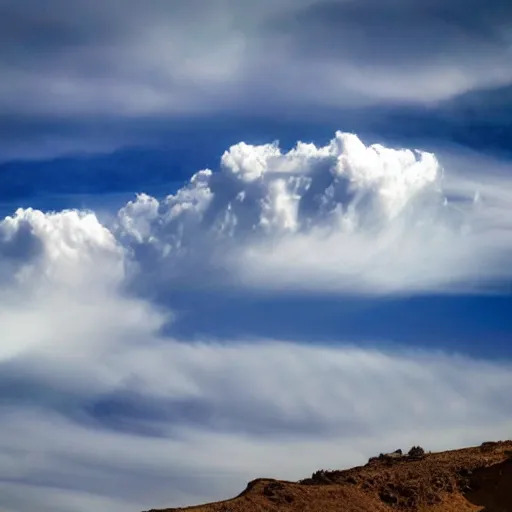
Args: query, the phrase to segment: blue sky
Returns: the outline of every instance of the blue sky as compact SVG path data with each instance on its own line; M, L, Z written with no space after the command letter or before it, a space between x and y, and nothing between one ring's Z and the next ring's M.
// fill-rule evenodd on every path
M306 0L264 0L254 4L232 0L46 1L44 12L34 0L0 0L0 332L0 507L7 512L24 512L38 506L42 512L128 511L191 504L235 495L256 476L301 479L318 468L353 466L382 451L418 444L435 451L509 436L512 425L512 266L512 193L510 103L512 84L512 7L506 1Z

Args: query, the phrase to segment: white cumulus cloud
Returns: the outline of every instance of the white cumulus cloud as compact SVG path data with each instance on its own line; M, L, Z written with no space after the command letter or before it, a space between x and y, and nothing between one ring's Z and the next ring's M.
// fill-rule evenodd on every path
M510 178L501 176L499 182L483 174L470 186L455 172L443 169L435 155L420 151L387 148L377 144L366 146L356 135L338 132L330 143L323 147L300 142L291 150L283 152L277 143L255 146L240 142L222 155L220 171L202 170L183 188L160 202L143 194L120 210L115 235L137 250L139 264L149 257L153 269L157 260L168 277L200 268L213 280L216 271L226 283L225 271L229 270L231 284L262 288L295 288L334 292L367 293L402 293L422 291L459 291L461 287L484 285L510 277L511 269L507 262L512 248L512 223L506 220L512 204L511 194L503 193L503 188L510 185Z

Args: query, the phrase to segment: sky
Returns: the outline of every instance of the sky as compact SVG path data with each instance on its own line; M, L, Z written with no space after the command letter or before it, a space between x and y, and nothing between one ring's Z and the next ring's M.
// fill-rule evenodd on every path
M364 464L372 455L418 444L433 451L509 438L512 427L512 169L512 4L506 0L261 0L255 3L231 0L46 0L0 0L0 508L6 512L108 512L124 512L193 504L235 496L255 477L299 480L318 470Z

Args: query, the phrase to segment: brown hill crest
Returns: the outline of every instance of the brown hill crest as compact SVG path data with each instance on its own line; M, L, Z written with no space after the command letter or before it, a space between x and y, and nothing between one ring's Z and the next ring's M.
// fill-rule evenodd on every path
M169 509L149 512L254 512L386 512L392 511L429 512L512 512L512 441L485 442L478 447L435 453L427 453L420 447L414 447L405 455L401 450L371 458L366 465L344 470L318 470L311 477L298 482L258 479L250 482L240 495L230 500L193 507Z

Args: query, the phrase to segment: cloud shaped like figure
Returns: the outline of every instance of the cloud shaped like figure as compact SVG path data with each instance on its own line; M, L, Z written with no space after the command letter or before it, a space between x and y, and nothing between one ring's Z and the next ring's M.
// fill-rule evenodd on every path
M444 174L433 154L364 145L355 135L338 133L324 148L301 143L286 153L275 144L252 146L240 142L223 154L220 171L200 170L184 187L161 201L143 194L120 210L114 221L102 223L93 212L20 210L0 222L0 413L0 503L8 512L22 512L37 503L41 511L133 510L210 500L236 494L249 479L263 475L294 479L305 476L319 467L353 465L382 450L420 443L436 450L505 436L511 431L510 364L482 361L466 357L401 349L368 349L341 342L328 345L283 342L277 337L256 341L236 340L186 342L167 335L164 328L172 318L172 304L153 301L159 290L177 292L184 286L219 297L230 287L274 293L284 288L357 294L411 293L473 285L475 276L488 280L509 278L510 222L504 214L510 207L509 178L488 174L480 179Z

